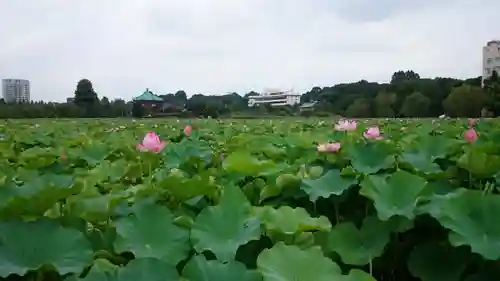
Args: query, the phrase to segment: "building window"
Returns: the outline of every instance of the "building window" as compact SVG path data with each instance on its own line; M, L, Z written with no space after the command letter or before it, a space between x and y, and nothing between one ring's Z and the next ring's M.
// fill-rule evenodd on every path
M487 58L487 64L491 64L493 62L493 58Z

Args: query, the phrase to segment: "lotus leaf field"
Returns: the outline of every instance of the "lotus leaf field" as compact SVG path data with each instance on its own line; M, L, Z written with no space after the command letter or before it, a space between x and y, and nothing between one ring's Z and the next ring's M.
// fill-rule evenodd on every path
M500 125L495 119L481 120L471 126L467 120L359 120L355 123L335 124L331 120L301 119L279 120L127 120L9 120L0 122L0 280L59 281L175 281L393 281L419 280L426 281L500 281ZM144 136L152 136L157 146L150 150ZM480 136L471 140L467 134L473 129Z

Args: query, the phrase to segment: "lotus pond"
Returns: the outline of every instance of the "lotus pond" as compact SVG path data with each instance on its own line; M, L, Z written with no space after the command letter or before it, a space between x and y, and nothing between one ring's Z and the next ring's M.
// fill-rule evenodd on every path
M480 120L476 123L465 120L362 120L333 124L331 120L308 119L272 120L148 120L111 119L107 120L0 120L0 280L68 281L165 281L176 280L199 281L374 281L411 280L434 281L500 281L500 126L496 120Z

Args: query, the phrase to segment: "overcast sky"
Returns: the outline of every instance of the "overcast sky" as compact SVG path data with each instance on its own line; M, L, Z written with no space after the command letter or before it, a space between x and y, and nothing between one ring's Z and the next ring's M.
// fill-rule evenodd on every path
M32 99L61 101L73 94L77 81L82 78L89 78L100 96L129 99L139 94L147 87L159 95L183 89L190 95L197 93L220 94L231 92L245 93L251 90L260 91L267 87L305 91L314 86L328 86L343 82L352 82L364 79L372 81L388 81L393 72L399 69L413 69L422 76L472 77L481 75L481 47L490 39L500 39L499 16L500 0L262 0L5 0L0 0L0 77L30 79L32 87Z

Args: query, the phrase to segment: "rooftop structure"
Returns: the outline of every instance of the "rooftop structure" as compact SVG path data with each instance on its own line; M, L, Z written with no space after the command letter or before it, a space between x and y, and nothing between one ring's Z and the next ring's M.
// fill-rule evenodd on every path
M268 90L255 96L248 96L248 106L251 107L257 106L263 104L268 104L272 106L282 106L289 105L291 106L300 103L300 98L301 94L295 93L291 90L286 91L274 90Z
M493 40L486 43L486 46L483 47L482 59L483 61L482 66L483 64L482 78L483 80L491 76L492 72L495 71L500 75L500 40Z
M160 97L154 94L147 88L146 89L141 95L140 95L134 98L133 97L133 101L144 102L163 102L163 99Z

